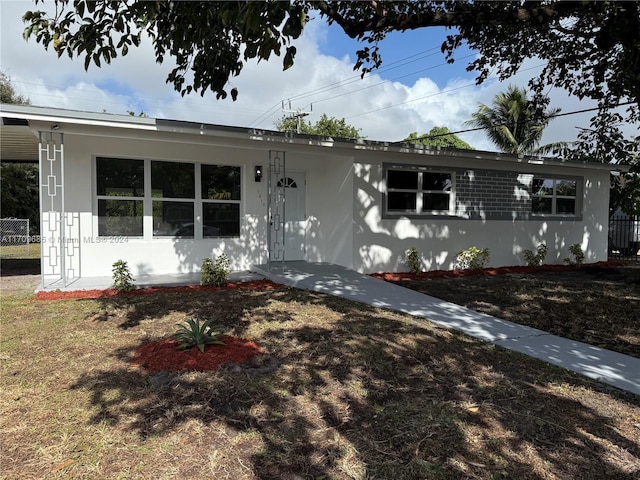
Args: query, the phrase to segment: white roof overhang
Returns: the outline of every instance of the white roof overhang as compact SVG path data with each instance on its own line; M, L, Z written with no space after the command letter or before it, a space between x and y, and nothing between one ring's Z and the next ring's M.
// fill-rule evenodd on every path
M254 142L262 142L261 149L284 149L288 146L302 148L330 148L340 155L353 156L355 152L390 152L418 156L454 157L460 159L497 161L517 164L544 165L624 172L628 171L628 166L588 162L571 162L556 158L523 156L484 151L432 148L400 142L387 142L367 140L336 139L329 137L296 134L267 130L192 122L79 111L29 106L0 104L2 123L0 127L0 160L5 161L38 161L38 131L55 131L82 134L130 137L153 132L162 133L162 141L180 141L186 137L192 142L201 141L208 142L215 139L216 143L247 148Z

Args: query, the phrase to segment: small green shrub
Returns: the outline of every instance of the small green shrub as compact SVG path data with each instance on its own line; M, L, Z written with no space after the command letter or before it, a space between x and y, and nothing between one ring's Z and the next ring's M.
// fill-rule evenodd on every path
M569 252L573 255L573 259L571 258L565 258L564 261L567 264L580 266L584 263L585 255L579 243L575 243L569 247Z
M410 247L412 248L407 249L405 253L405 263L408 267L411 273L421 273L421 264L419 254L415 247Z
M459 269L479 269L484 267L489 263L490 253L488 248L479 249L473 246L458 253L456 259L456 264Z
M119 260L114 262L112 266L113 288L119 292L127 292L132 290L135 288L134 284L134 280L130 272L127 262Z
M202 276L201 281L201 285L222 286L228 284L228 277L230 273L230 261L226 254L223 253L216 258L215 263L210 257L204 260L201 266L201 270Z
M545 259L548 252L548 247L544 244L540 244L537 248L537 253L534 254L532 251L527 249L523 251L523 254L526 262L529 267L533 267L542 265Z
M176 324L179 328L172 338L176 339L180 344L177 349L184 350L197 346L200 351L204 352L205 345L215 344L224 345L224 342L219 338L222 334L221 327L212 325L213 319L209 319L202 323L198 320L190 319L186 319L186 325L180 324Z

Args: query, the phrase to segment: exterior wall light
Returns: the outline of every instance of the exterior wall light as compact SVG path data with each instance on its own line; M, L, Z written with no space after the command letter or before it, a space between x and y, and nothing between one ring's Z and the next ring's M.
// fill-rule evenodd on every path
M257 165L256 167L255 165L255 182L261 182L261 181L263 174L262 166L261 165Z

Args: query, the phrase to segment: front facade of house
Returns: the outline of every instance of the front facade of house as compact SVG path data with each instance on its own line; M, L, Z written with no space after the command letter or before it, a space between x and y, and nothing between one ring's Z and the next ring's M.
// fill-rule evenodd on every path
M454 268L456 253L471 246L490 248L492 266L524 264L522 252L545 242L549 250L546 263L560 263L569 256L568 246L579 242L589 263L607 259L607 231L610 166L598 164L564 163L550 159L522 158L486 152L426 149L408 145L363 141L344 141L266 131L121 116L2 105L2 117L31 130L38 145L41 176L41 229L44 283L83 277L110 276L112 264L119 259L127 261L134 275L198 272L203 259L226 252L234 270L247 270L257 264L274 264L284 259L331 262L366 273L404 270L405 249L417 247L425 270ZM11 131L3 125L3 138Z

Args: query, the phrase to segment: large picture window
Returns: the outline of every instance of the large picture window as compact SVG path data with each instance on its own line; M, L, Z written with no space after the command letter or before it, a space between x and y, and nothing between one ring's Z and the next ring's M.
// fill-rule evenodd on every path
M432 215L449 214L451 210L453 179L452 173L446 172L437 172L413 169L387 168L386 173L386 185L385 206L387 214Z
M154 237L207 238L240 236L241 168L237 166L207 165L194 163L122 159L98 157L96 161L96 183L98 222L98 235L103 236L145 236L143 224L145 206L152 217L152 231L145 234Z
M532 213L542 215L555 215L574 216L577 212L577 181L574 179L563 179L534 177L532 184Z

